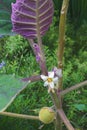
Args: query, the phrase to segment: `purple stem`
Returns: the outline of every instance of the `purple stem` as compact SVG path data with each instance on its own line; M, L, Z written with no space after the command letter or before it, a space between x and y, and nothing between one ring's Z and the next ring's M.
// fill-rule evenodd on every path
M37 76L32 76L27 78L23 78L22 81L24 82L28 82L29 81L33 82L41 80L40 75L35 75Z
M34 43L34 40L32 39L28 39L28 40L33 51L36 57L36 59L39 64L40 68L42 72L42 74L47 75L48 75L48 72L46 67L46 63L43 51L43 49L39 47L41 46L37 43L38 44ZM41 42L41 44L42 44L42 43Z
M87 85L87 80L86 80L82 82L70 87L71 88L64 89L66 90L61 91L60 95L62 96L68 93L69 92L70 92L79 88Z
M64 123L68 130L75 130L66 116L63 110L62 109L58 109L57 111L61 119Z

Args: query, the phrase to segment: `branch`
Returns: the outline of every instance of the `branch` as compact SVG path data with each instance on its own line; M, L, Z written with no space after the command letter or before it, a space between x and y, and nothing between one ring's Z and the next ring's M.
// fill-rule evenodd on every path
M65 36L65 32L66 18L68 8L69 0L63 0L63 2L61 12L60 18L59 29L59 40L58 45L59 43L58 48L58 68L63 68L63 56L64 50ZM58 85L58 88L59 86L62 90L62 78L60 78Z
M61 119L64 123L68 130L75 130L66 116L63 110L62 109L58 109L57 111Z
M12 117L20 118L25 119L38 120L39 120L39 117L37 116L33 116L21 114L14 113L8 112L0 112L0 116L1 115Z
M53 94L53 92L50 92L51 97L54 104L54 109L55 107L56 111L59 109L61 109L62 106L61 101L61 96L59 94L59 97L57 93L55 89ZM56 116L55 125L55 130L62 130L62 124L60 116L59 116L57 112Z
M32 76L28 78L23 78L22 81L27 82L28 81L33 82L41 80L40 75L35 75L37 76Z
M63 66L63 58L64 48L64 44L65 40L64 42L65 32L66 18L68 6L69 0L63 0L61 12L59 26L59 35L58 50L58 68L61 68L62 70ZM58 127L56 123L55 130L61 129L59 130L62 130L62 123L60 118L57 114L57 118L59 118L55 120L60 121L58 122L59 126ZM58 89L62 90L63 79L62 81L63 78L61 77L58 82ZM60 109L62 106L62 102L61 97L60 99L56 99L56 100L60 100L58 104L57 102L58 107L57 108L59 107Z
M60 94L63 95L67 94L67 93L79 88L87 85L87 80L85 81L80 83L73 86L62 91Z

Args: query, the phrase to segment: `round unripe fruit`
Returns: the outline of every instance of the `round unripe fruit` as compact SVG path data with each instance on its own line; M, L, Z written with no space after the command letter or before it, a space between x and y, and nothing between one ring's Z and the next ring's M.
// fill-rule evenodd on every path
M48 124L52 122L53 122L53 121L55 117L55 112L53 111L54 110L48 107L44 107L40 110L39 115L39 117L40 121L41 121L46 124Z

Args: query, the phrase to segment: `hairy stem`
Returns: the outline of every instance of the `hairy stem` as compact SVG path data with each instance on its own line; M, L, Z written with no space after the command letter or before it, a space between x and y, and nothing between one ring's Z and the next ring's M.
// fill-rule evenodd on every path
M34 51L33 47L34 43L33 39L28 39L28 40L33 51L34 53Z
M0 116L1 115L12 117L20 118L25 119L38 120L39 120L39 117L38 116L34 116L21 114L14 113L8 112L0 112Z
M87 80L85 81L84 81L71 87L64 90L59 94L63 95L67 94L67 93L77 89L79 88L87 85Z
M58 109L57 111L61 119L64 123L65 125L68 129L69 130L75 130L66 116L63 110L62 109Z
M39 49L40 53L40 59L42 59L38 62L41 70L44 75L47 75L47 69L45 65L46 63L45 62L45 58L43 50L42 42L41 37L39 31L37 31L38 33L38 38L37 36L39 48L40 50ZM33 47L34 43L33 39L28 39L28 40L33 51L36 56L35 52L34 47L34 45ZM39 26L38 29L36 30L39 30Z
M64 49L65 35L65 30L66 18L67 12L69 1L70 0L63 0L63 2L61 12L60 18L59 29L59 36L58 49L58 68L61 68L62 70L63 66L63 57ZM62 78L59 79L59 84L58 86L61 90L62 88Z
M58 68L61 68L62 70L63 66L63 58L64 48L64 44L65 40L64 42L65 38L64 40L65 34L65 30L66 18L67 12L69 1L70 0L63 0L61 12L59 26L59 36L58 51ZM57 117L58 123L56 123L55 128L55 130L62 130L62 122L59 115L57 113ZM62 90L63 77L61 77L58 82L58 90ZM56 100L59 100L59 105L58 103L57 109L61 109L62 107L62 101L61 97L58 99Z
M62 108L62 104L60 95L58 95L56 89L54 93L51 92L51 94L50 92L52 100L54 104L56 111L58 111L57 110ZM56 114L55 126L55 130L61 130L62 128L62 124L60 116L59 116L57 112Z
M55 123L54 121L55 129L56 130L60 130L58 128L60 127L61 129L62 124L61 124L57 122L61 120L61 117L60 119L58 114L57 112ZM62 123L62 122L61 121L61 123Z

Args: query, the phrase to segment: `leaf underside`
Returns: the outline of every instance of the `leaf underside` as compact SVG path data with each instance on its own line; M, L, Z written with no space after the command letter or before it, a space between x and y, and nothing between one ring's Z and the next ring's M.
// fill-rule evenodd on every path
M43 36L45 34L49 27L52 21L53 11L53 4L52 0L17 0L15 4L12 4L12 13L11 18L13 26L13 31L27 38L33 39L37 37L38 37L38 29L41 36Z
M3 74L1 75L0 76L0 112L6 110L6 109L14 100L19 93L25 88L26 88L26 87L28 83L29 82L22 82L22 81L18 76L16 79L16 77L12 75L7 75Z

